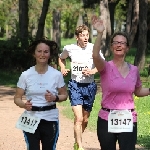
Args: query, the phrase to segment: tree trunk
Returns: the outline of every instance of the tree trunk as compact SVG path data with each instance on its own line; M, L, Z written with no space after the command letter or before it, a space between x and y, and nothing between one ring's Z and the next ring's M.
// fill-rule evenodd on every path
M138 66L139 69L143 69L144 68L145 60L145 54L147 46L147 17L148 5L148 1L146 0L140 0L139 3L139 32L138 43L138 47L134 63L134 65Z
M116 2L110 2L108 3L110 15L111 27L111 34L115 33L114 32L114 18L115 8L118 3L118 1Z
M58 66L58 52L60 51L61 43L61 25L60 27L61 21L60 23L61 19L61 14L59 10L55 10L54 8L53 13L53 36L52 40L53 40L57 43L58 47L57 51L54 52L54 56L52 57L51 58L53 67L54 65L55 67L54 66L55 70Z
M39 20L37 34L36 35L36 39L38 39L42 38L44 34L44 30L45 22L46 17L50 3L50 0L44 0L43 3L42 12Z
M110 15L108 7L108 0L103 0L101 1L100 2L100 9L101 19L104 21L105 29L103 33L102 42L101 49L104 55L107 55L105 56L109 55L109 51L108 47L110 39L111 33L111 28Z
M19 30L20 28L19 32L19 36L21 41L21 45L22 49L26 49L28 46L28 25L29 21L28 14L28 1L26 0L19 0Z
M127 33L129 37L129 45L131 46L134 40L136 34L139 21L139 0L132 0L128 2L130 3L129 4L127 14L126 30Z
M53 13L53 38L52 39L57 43L59 48L61 47L61 28L60 24L62 24L60 22L61 18L61 14L59 10L55 10L54 8Z
M131 25L132 15L133 8L132 10L133 6L134 0L127 0L128 7L127 12L126 25L126 32L129 36L131 29L131 27L132 23Z

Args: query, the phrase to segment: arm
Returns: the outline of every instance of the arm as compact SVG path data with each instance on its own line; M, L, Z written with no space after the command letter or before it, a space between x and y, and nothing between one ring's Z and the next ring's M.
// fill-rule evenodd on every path
M143 88L142 86L137 88L136 88L134 92L135 96L142 97L150 95L150 89L148 88Z
M66 60L65 59L61 59L59 56L58 61L59 65L61 69L65 69L66 65Z
M60 55L58 59L59 67L60 65L61 73L65 76L66 76L70 70L68 69L66 69L66 60L64 60L68 57L68 53L65 49Z
M92 18L92 22L93 26L97 31L98 35L97 33L97 37L94 44L93 51L93 60L96 67L98 71L102 71L105 65L105 61L101 56L99 53L100 53L101 41L104 29L104 26L102 20L98 19L98 17L94 16Z
M24 94L24 90L20 88L17 88L16 91L14 98L14 103L21 108L23 108L27 110L31 110L32 108L32 104L31 101L30 103L31 99L26 101L28 102L24 103L22 100L22 98Z
M61 102L67 100L68 95L67 91L66 86L62 86L64 87L58 88L58 97L60 99L56 102ZM45 99L49 102L55 102L56 98L56 96L52 94L48 89L47 92L45 95Z
M59 101L57 102L61 102L67 100L68 96L68 94L66 86L65 86L61 88L58 88L58 93Z
M98 71L96 67L92 69L83 69L82 73L84 73L82 74L87 76L96 74Z

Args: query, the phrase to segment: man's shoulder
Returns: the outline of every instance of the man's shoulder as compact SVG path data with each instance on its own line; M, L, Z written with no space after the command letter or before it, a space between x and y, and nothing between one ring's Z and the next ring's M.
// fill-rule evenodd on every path
M92 50L93 50L93 48L94 44L92 43L88 43L86 48Z
M89 42L88 42L87 46L92 46L93 48L94 44Z
M77 44L74 43L74 44L65 45L64 48L65 49L71 49L78 46L77 45Z

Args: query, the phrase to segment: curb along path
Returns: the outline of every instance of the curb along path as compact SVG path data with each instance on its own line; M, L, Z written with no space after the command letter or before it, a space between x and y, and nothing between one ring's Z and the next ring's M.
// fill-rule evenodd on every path
M18 129L15 128L16 121L24 110L18 107L14 104L13 100L15 89L3 86L0 86L0 150L26 150L26 147L22 131ZM57 150L73 150L74 137L73 136L73 121L69 119L62 115L62 110L65 109L61 106L57 106L60 111L60 123L59 121L60 128L60 133L59 138L57 144ZM92 132L88 130L87 129L83 135L83 146L85 149L86 150L100 150L99 145L96 134L96 132ZM144 149L137 146L139 150L144 150Z

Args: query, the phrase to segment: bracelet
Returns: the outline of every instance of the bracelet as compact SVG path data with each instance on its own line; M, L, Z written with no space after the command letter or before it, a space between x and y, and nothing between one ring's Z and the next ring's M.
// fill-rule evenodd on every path
M57 96L56 94L56 99L52 102L58 102L59 100L58 94Z

